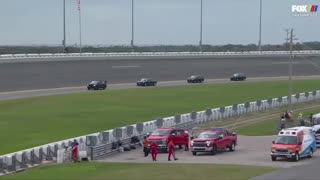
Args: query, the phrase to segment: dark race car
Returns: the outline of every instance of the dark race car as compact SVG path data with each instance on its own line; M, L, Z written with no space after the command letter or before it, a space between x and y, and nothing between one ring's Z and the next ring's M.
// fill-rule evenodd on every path
M103 89L104 91L107 87L107 81L103 81L99 80L101 81L92 81L87 85L87 89L90 90L98 90Z
M231 76L230 80L233 81L242 81L246 80L246 75L242 73L236 73L232 76Z
M142 78L141 80L137 81L137 86L156 86L157 83L158 82L150 78Z
M202 83L204 81L204 77L196 75L193 75L187 79L187 82L190 83Z

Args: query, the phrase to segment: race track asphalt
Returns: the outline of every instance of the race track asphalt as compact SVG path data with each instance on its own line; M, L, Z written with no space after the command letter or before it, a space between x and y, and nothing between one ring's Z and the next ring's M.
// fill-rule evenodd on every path
M267 77L288 76L288 58L284 57L261 57L259 58L247 57L245 58L202 58L194 59L190 58L186 59L131 59L105 60L90 60L68 61L46 62L18 63L6 63L0 64L0 92L24 90L85 86L90 80L107 80L109 84L135 83L138 79L146 77L161 81L165 81L186 80L190 75L197 74L205 76L206 79L228 79L233 73L240 72L246 73L248 77ZM294 59L293 75L297 76L316 75L320 75L319 71L320 63L320 57L302 57Z

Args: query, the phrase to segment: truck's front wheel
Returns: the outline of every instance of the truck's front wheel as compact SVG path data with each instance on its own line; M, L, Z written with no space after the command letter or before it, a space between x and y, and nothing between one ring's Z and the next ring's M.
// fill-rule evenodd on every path
M229 151L234 151L235 149L235 142L232 142L229 148Z
M215 145L214 143L213 148L211 152L211 155L215 155L217 152L217 148L218 150L216 143Z
M197 154L198 153L194 151L192 152L193 156L196 156Z

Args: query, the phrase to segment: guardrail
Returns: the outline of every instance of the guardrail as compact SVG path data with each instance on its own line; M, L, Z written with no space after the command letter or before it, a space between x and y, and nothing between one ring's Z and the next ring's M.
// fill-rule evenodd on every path
M289 51L249 51L247 52L140 52L118 53L67 53L69 54L63 53L56 53L34 54L4 54L0 55L0 59L17 59L40 58L57 58L80 57L168 57L191 56L246 56L269 55L289 55ZM298 55L320 55L320 50L305 50L303 51L293 51L293 54Z
M159 127L175 127L189 129L197 125L238 116L254 112L264 111L269 109L282 107L288 105L288 99L287 95L282 97L265 99L251 102L247 102L239 104L235 104L207 110L168 117L146 122L142 122L127 126L74 138L52 143L13 153L1 156L0 157L0 175L6 174L32 167L36 165L48 162L56 162L58 157L58 151L64 150L66 146L70 146L73 139L77 139L80 144L80 151L86 151L88 157L91 157L91 160L95 160L105 158L110 155L121 151L119 146L112 150L112 144L120 140L122 142L122 146L130 146L132 137L137 136L141 142L141 137ZM320 99L320 91L314 91L310 92L300 93L292 95L292 103L301 103L314 101Z

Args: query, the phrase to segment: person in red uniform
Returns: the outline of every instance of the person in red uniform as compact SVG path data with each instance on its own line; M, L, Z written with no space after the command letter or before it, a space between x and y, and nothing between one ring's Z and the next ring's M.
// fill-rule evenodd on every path
M185 143L186 141L185 147L185 151L189 151L189 135L187 136L185 136Z
M173 140L171 139L169 139L168 146L169 149L168 154L168 161L171 161L171 154L173 156L174 160L178 160L175 155L174 151L175 145L174 147Z
M146 135L144 138L143 146L144 146L143 150L144 152L144 156L147 157L149 153L149 149L148 144L149 146Z
M77 140L74 140L73 144L72 142L72 160L75 162L79 162L78 159L78 148L79 142L78 144Z
M157 161L157 156L158 152L157 151L158 146L154 141L151 145L151 153L153 161Z

